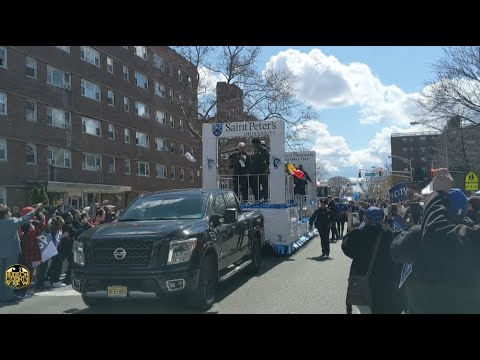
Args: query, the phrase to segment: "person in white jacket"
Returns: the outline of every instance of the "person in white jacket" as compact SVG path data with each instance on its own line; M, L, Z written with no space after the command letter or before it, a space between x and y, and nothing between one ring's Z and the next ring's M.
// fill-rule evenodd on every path
M10 266L18 263L20 252L21 254L20 240L18 234L18 230L20 226L29 222L33 218L36 211L44 205L40 203L35 206L34 210L19 218L13 217L9 208L5 204L0 204L0 273L1 277L0 286L0 303L12 301L17 299L17 297L12 289L6 286L4 279L6 269Z

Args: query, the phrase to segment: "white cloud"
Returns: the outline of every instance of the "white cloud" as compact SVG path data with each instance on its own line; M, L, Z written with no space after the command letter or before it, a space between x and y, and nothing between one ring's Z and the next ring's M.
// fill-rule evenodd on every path
M226 81L225 77L219 73L213 71L205 67L198 67L199 79L199 94L200 96L204 94L207 95L214 95L216 92L216 86L217 82Z
M320 109L335 108L355 105L360 106L360 122L366 124L380 123L384 122L402 126L408 125L411 120L411 114L415 107L414 101L421 95L417 93L406 93L396 85L385 85L374 75L366 64L355 62L348 64L343 64L333 56L327 56L319 49L314 49L307 54L296 50L290 49L271 57L266 67L290 72L298 79L297 84L300 98Z

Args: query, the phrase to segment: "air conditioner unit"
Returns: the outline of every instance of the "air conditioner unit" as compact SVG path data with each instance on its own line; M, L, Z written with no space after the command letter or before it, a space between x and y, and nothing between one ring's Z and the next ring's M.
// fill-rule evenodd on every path
M50 159L49 162L50 165L56 165L56 160L54 159Z
M101 166L98 166L98 165L94 168L98 171L102 170L101 169Z
M65 84L65 89L70 91L71 93L71 84Z

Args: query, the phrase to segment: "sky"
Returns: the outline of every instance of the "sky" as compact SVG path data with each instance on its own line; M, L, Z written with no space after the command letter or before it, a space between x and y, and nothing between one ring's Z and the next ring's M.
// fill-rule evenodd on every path
M427 81L435 79L431 65L443 56L442 47L330 47L285 47L263 47L259 63L260 70L270 67L291 72L297 80L298 95L301 100L314 107L318 114L318 119L305 124L305 128L316 137L313 148L332 176L358 177L358 168L369 169L374 166L383 166L390 156L390 134L397 132L421 130L410 125L415 107L415 101L423 91Z

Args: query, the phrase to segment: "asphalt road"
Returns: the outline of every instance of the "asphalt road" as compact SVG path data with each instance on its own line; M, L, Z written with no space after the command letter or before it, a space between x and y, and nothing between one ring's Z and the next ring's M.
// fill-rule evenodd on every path
M214 306L207 312L223 314L233 313L240 314L282 314L286 313L309 314L345 314L345 300L348 274L351 260L344 255L340 248L341 240L331 245L330 259L320 258L321 252L320 240L318 236L307 243L294 254L288 257L265 255L263 259L263 271L259 276L251 277L244 273L240 273L220 285ZM83 302L81 296L69 286L64 288L36 293L32 298L0 306L0 313L54 314L111 313L194 313L195 311L182 305L177 297L158 299L138 299L115 304L101 311L89 309Z

